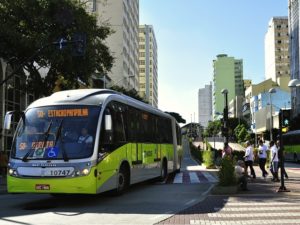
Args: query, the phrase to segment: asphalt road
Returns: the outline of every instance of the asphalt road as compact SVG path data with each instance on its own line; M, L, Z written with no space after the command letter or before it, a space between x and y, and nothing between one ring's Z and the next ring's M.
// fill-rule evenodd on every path
M40 195L28 194L0 194L0 224L34 224L38 225L47 224L73 224L71 225L81 224L153 224L169 217L181 210L197 203L202 200L213 186L211 183L187 184L179 184L151 183L147 182L133 186L122 196L113 197L105 195L89 196L81 196L75 195L56 197L44 194ZM187 151L184 155L183 170L187 169L190 166L195 166L195 162L191 160ZM188 145L184 143L185 151Z

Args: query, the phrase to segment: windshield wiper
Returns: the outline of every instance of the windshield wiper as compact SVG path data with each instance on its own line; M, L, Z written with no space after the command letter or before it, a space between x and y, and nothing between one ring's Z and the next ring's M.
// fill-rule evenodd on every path
M52 124L52 119L47 129L44 133L45 136L43 146L44 148L46 145L46 143L48 140L49 135Z
M55 147L59 138L60 138L61 134L62 126L63 122L63 118L60 123L59 127L56 133L56 137L55 142L53 147ZM62 143L62 147L61 150L62 148L62 153L64 161L68 161L69 160L66 152Z
M44 133L45 136L43 146L44 148L46 145L46 143L48 139L50 131L52 125L52 121L51 121L47 129ZM22 161L25 161L23 162L27 161L27 159L29 156L34 150L35 149L31 148L22 159ZM24 122L25 124L25 119Z

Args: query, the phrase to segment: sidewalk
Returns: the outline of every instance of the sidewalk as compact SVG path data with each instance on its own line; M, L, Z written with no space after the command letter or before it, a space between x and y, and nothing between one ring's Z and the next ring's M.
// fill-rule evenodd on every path
M191 207L186 209L157 224L241 224L300 224L300 169L298 164L287 164L287 172L289 176L289 179L285 180L285 187L290 190L290 192L278 193L277 191L280 186L280 182L271 182L271 176L265 179L261 177L261 170L256 166L254 167L257 178L248 180L248 185L249 191L240 191L236 194L232 195L208 195L205 200Z

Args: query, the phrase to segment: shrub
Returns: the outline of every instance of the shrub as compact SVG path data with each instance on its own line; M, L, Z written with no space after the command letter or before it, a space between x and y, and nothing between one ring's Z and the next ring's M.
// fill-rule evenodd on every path
M203 151L203 160L206 167L207 168L215 168L214 162L215 152L213 151Z
M219 185L222 186L231 186L236 184L236 178L235 174L234 161L229 158L230 157L226 157L222 159L221 163L221 167L218 174L219 180Z
M190 147L191 153L194 159L200 163L203 162L202 153L204 151L199 150L196 146L191 143L190 142Z

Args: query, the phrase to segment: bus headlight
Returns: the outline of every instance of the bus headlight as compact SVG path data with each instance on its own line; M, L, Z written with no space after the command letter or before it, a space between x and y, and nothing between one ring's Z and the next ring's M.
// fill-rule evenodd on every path
M91 170L86 168L84 169L83 169L81 173L83 174L81 175L88 175L90 171Z
M17 176L18 175L16 170L11 168L8 170L9 175L13 176Z
M82 168L84 169L80 169L76 171L75 176L87 176L90 172L91 169L89 168Z

